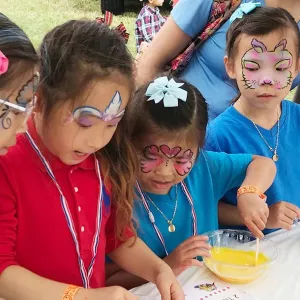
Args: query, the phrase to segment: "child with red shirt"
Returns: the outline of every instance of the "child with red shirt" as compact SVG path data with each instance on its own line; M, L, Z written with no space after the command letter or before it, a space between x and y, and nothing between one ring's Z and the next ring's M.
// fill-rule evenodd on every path
M0 296L7 300L45 300L74 299L79 300L120 299L133 300L137 298L121 287L105 287L105 254L109 255L111 259L126 270L155 283L164 299L183 300L184 296L171 269L148 249L142 241L135 238L131 227L133 191L136 167L135 153L127 137L125 111L134 88L133 79L133 62L122 38L108 27L89 21L70 21L48 32L41 46L41 82L37 92L37 101L33 118L29 120L27 132L18 136L16 145L12 147L7 155L0 158Z
M38 60L38 56L31 42L25 33L14 23L4 15L0 13L0 155L5 155L8 148L16 143L16 134L26 131L26 122L33 108L34 93L34 89L38 82L38 75L35 69Z

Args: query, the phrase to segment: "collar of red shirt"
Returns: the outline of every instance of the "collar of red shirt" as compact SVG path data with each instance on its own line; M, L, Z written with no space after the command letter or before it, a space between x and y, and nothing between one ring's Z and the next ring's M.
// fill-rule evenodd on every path
M53 172L54 171L63 168L80 168L88 170L92 170L95 169L95 163L94 156L90 155L87 159L80 163L76 165L71 166L64 163L56 156L47 149L44 145L40 137L37 132L33 118L31 118L28 122L28 131L38 147L50 165ZM46 172L46 170L41 160L39 159L38 158L39 163L38 163L42 171ZM31 149L31 150L35 152L32 147L28 140L28 145ZM36 152L35 155L37 156Z
M146 5L146 9L151 13L154 14L158 14L159 12L159 8L157 7L154 8L148 5Z

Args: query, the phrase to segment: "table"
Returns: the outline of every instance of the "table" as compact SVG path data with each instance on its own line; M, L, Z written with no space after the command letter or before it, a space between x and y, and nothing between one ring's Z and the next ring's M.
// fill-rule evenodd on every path
M254 282L244 285L232 285L252 295L255 300L300 300L300 226L298 225L290 231L281 230L271 234L268 237L278 245L278 257L274 265L273 264L267 272ZM205 267L201 268L191 267L178 276L178 280L183 287L188 284L196 284L200 281L211 282L215 282L219 280ZM137 295L144 295L147 297L141 297L142 300L160 299L159 294L156 288L153 284L149 283L140 287L133 289L132 292Z

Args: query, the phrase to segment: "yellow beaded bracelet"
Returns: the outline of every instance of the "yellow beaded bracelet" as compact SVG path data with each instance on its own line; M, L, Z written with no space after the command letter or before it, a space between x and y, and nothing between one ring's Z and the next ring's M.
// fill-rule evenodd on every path
M254 193L258 195L262 200L266 201L267 197L265 194L261 193L261 192L258 187L250 185L245 185L247 186L243 186L238 189L237 193L237 197L238 197L243 194L248 193Z
M62 297L62 300L74 300L74 298L76 294L80 288L80 287L73 285L68 285L68 286L65 290Z

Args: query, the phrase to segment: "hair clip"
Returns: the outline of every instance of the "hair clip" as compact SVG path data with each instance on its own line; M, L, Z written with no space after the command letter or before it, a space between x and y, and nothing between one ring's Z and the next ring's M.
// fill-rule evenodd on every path
M183 83L177 83L174 79L168 80L168 77L164 76L166 77L162 77L158 78L148 86L147 90L145 94L146 96L151 97L146 100L149 101L153 100L156 104L163 100L164 107L177 107L178 105L178 101L179 99L185 102L186 102L188 94L187 91L181 88L179 88L185 84Z
M2 51L0 51L0 76L7 72L9 64L9 62L8 58L4 55Z
M130 36L124 24L121 22L118 26L112 29L113 30L119 33L121 36L125 41L125 43L127 43L129 39L129 35ZM104 18L96 18L96 22L99 24L104 24L108 26L111 26L113 18L113 14L110 12L106 11L105 14Z
M251 1L251 2L241 4L239 8L237 8L235 12L234 12L230 18L230 23L232 23L237 19L241 19L246 14L248 14L254 10L258 7L261 7L261 3Z

